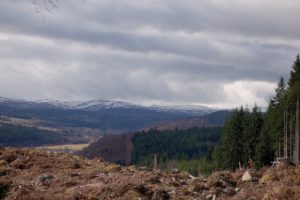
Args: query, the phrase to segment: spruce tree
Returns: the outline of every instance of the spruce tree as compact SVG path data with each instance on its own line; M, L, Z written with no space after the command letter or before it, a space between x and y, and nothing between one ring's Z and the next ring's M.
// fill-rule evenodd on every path
M264 128L265 129L262 129L259 135L258 142L255 148L255 158L254 156L255 163L257 167L261 167L266 165L270 165L271 161L275 160L274 159L274 151L271 146L271 141L268 132L268 130Z
M288 84L287 101L288 99L288 107L294 110L296 109L296 104L297 100L300 96L300 59L299 55L298 55L295 60L290 73L290 78Z
M226 169L234 169L238 167L239 166L239 162L243 162L244 157L243 152L244 146L243 142L245 111L242 107L239 109L234 110L230 117L225 123L223 131L221 136L221 140L219 146L215 149L214 156L215 161L216 159L216 164L217 168Z
M263 128L264 130L268 130L268 135L270 139L270 144L273 150L276 151L281 152L281 149L279 149L279 146L283 146L283 139L284 123L284 119L283 115L286 104L287 90L285 82L283 78L284 77L281 77L278 82L277 87L275 90L276 94L275 95L271 100L268 107L267 111L265 115L265 119L266 123L264 123ZM276 155L279 156L281 155Z
M249 115L246 126L244 132L244 154L246 157L246 161L252 159L254 159L256 146L263 124L263 119L262 114L259 110L259 108L255 105L252 110L252 111Z

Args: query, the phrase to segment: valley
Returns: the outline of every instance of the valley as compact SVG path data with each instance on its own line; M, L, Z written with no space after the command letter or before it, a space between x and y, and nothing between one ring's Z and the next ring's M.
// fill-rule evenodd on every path
M41 101L33 101L17 100L5 98L0 98L0 120L1 128L5 130L0 131L0 144L6 146L33 146L92 143L105 135L116 135L149 128L150 127L157 128L161 126L167 126L168 123L175 123L180 124L181 120L197 118L199 122L193 124L187 125L188 127L201 126L210 126L221 125L216 123L212 123L206 119L198 119L201 116L205 116L218 110L202 106L175 106L173 107L169 106L165 107L161 106L144 106L118 101L103 101L99 100L83 102L72 102L45 100ZM189 124L183 120L182 124ZM26 133L28 140L24 139ZM3 134L9 134L9 138ZM173 124L169 127L175 126Z

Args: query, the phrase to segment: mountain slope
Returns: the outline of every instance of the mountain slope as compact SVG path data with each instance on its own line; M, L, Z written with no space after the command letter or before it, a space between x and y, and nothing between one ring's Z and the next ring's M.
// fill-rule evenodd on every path
M156 123L160 122L186 118L187 117L206 114L214 111L215 110L198 106L198 109L191 110L183 108L179 106L175 107L153 106L148 107L119 101L103 101L71 102L46 100L40 101L29 101L15 100L4 98L0 98L0 115L18 118L31 119L38 119L50 122L55 126L62 127L78 127L99 128L105 130L113 129L123 131L137 130Z
M114 162L125 164L130 164L132 161L131 157L133 152L135 151L135 147L139 145L133 142L133 138L135 138L139 135L142 135L148 132L150 133L151 131L156 130L160 131L157 138L154 139L158 139L157 143L161 144L158 138L165 139L164 135L166 134L173 135L173 133L178 134L174 130L178 129L180 134L180 130L181 132L189 134L189 129L193 129L197 130L200 129L199 134L203 134L203 130L209 130L202 127L222 127L226 119L231 113L231 111L224 111L219 111L202 116L198 117L193 117L186 119L156 124L143 129L145 131L138 132L133 132L126 134L114 136L107 135L102 138L91 144L80 152L79 154L89 158L101 157L109 161ZM153 149L153 145L150 145L152 141L153 143L153 138L149 139L148 143ZM167 149L167 146L162 146L162 149ZM145 146L147 146L147 140L145 140ZM209 131L206 138L209 138ZM172 141L172 138L169 138L168 141ZM214 139L214 143L219 139ZM207 152L208 148L203 151ZM177 148L181 148L180 146Z
M199 127L197 128L208 127L221 127L224 125L226 118L230 116L231 112L232 111L226 110L220 110L222 111L217 111L209 114L197 117L190 117L186 119L182 119L166 122L159 123L146 128L144 129L147 130L151 129L164 130L174 130L176 129L181 130L185 130L190 128Z

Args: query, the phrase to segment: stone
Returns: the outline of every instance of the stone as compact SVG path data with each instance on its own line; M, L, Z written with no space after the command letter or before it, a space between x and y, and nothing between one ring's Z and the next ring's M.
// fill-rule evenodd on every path
M252 176L249 171L246 171L242 177L242 182L248 182L252 180Z

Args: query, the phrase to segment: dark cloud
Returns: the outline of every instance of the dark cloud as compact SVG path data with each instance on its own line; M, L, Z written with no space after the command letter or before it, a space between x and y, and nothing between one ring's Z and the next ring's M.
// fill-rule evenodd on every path
M224 1L218 0L188 0L184 1L174 0L152 0L148 1L134 0L94 0L84 1L77 1L58 1L58 10L47 11L39 4L43 16L35 14L31 9L32 5L27 1L3 1L0 6L0 95L17 98L38 99L47 98L76 100L97 98L104 99L118 99L144 103L156 102L169 103L194 103L224 106L236 106L240 104L251 104L255 102L264 107L276 84L277 79L282 75L288 77L291 64L299 50L300 45L298 20L300 15L297 9L300 5L297 0L284 1L258 0L244 2L233 0Z

